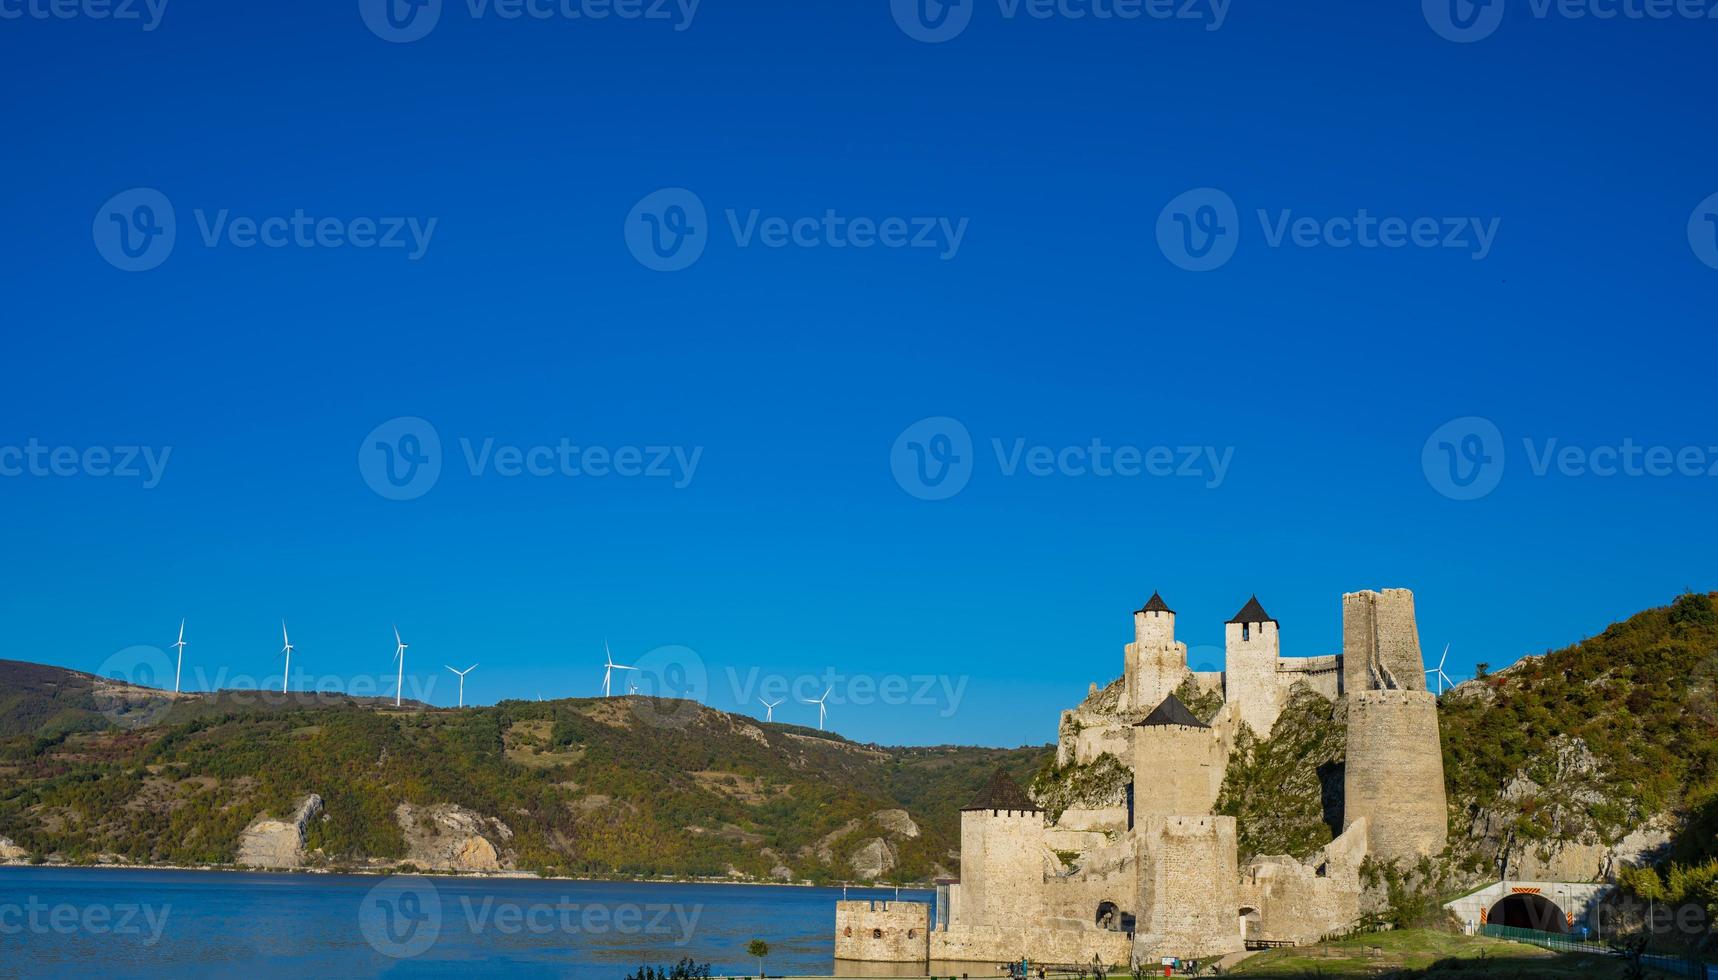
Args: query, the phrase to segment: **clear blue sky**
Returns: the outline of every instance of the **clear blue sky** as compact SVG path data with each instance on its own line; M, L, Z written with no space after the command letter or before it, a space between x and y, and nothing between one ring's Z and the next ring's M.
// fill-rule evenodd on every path
M1223 23L1005 18L994 0L977 0L965 33L940 45L909 39L884 0L831 4L705 0L685 31L661 21L503 18L448 0L432 33L410 44L379 39L350 2L281 5L171 0L155 30L103 19L0 18L0 205L5 344L0 447L172 447L162 478L0 476L0 655L93 670L131 644L167 645L188 617L188 664L247 678L280 674L278 620L292 622L296 667L317 678L392 677L393 622L412 644L408 666L443 704L457 696L443 665L479 662L466 701L597 693L605 635L617 657L699 664L713 706L734 709L751 675L944 676L961 697L859 705L844 684L830 700L830 727L864 741L1013 745L1053 739L1057 711L1118 672L1133 608L1161 588L1199 665L1220 664L1221 623L1255 591L1282 626L1286 654L1335 651L1342 591L1400 585L1417 591L1423 645L1453 644L1452 674L1570 642L1686 588L1713 588L1713 476L1534 476L1522 445L1694 447L1718 463L1711 365L1718 276L1690 247L1689 217L1718 187L1710 78L1718 21L1538 18L1512 0L1495 35L1461 45L1438 36L1417 4L1233 3ZM1270 247L1256 212L1497 219L1484 259L1457 248ZM676 446L701 452L693 479L471 476L459 439L510 445ZM967 219L955 257L920 249L741 246L726 210L745 215ZM1081 446L1209 446L1232 453L1223 479L1003 475L991 443ZM228 215L437 220L421 259L388 249L204 246L197 222ZM960 419L974 441L971 483L950 500L917 500L891 474L891 448L908 425L935 415ZM408 415L430 421L443 443L441 479L416 500L384 500L360 473L359 448L374 427ZM647 270L627 248L628 212L648 193L686 187L708 208L708 249L683 272ZM1156 229L1169 201L1202 186L1230 195L1242 226L1234 258L1211 272L1186 272L1160 251ZM1475 501L1444 497L1421 465L1432 431L1466 415L1495 423L1508 459L1495 490ZM175 249L157 269L121 272L97 250L104 201L137 187L159 189L177 214ZM815 709L788 703L776 718L814 724Z

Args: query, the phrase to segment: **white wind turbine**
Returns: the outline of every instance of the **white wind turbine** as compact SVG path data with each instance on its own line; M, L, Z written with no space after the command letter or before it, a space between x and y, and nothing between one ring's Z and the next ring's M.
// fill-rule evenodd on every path
M823 696L818 699L812 700L801 699L802 703L819 705L819 712L818 727L819 731L823 731L826 715L826 707L825 703L827 698L831 692L833 688L828 688Z
M284 618L282 622L283 636L283 652L285 656L285 666L283 676L283 694L287 693L290 676L290 662L293 646L290 642Z
M403 672L404 652L409 646L402 641L397 625L393 628L396 636L396 658L398 665L396 695L396 707L401 707L401 697L403 690Z
M474 664L463 672L455 669L450 666L446 666L447 669L459 676L459 707L463 709L463 685L466 675L475 670L478 664Z
M613 670L635 670L639 668L617 664L612 661L612 654L605 638L605 672L603 685L605 698L611 697L611 682Z
M175 694L180 693L180 678L182 670L183 648L187 644L184 639L185 621L182 617L177 642L172 645L176 647L178 653L175 677Z
M776 702L772 703L759 698L760 702L766 707L766 722L773 722L773 708L780 705L782 702L779 698Z
M1438 665L1425 671L1429 687L1434 675L1437 680L1437 693L1440 697L1444 690L1444 686L1446 682L1454 684L1443 669L1451 646L1446 644Z

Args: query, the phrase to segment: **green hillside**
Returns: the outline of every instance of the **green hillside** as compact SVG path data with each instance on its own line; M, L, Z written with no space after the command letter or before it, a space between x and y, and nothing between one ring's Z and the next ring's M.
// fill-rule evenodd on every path
M240 834L260 813L283 818L310 792L323 797L324 815L309 826L306 845L327 866L361 866L406 855L406 840L394 813L399 804L453 804L502 821L511 833L505 848L518 869L574 874L737 876L829 880L856 879L849 857L869 841L887 840L893 865L879 880L920 881L957 870L958 809L1000 765L1026 780L1049 749L897 748L855 744L832 734L726 714L689 703L640 698L519 702L456 711L304 695L286 704L235 693L168 700L158 692L132 691L131 728L112 727L100 709L118 696L92 694L96 678L51 668L0 661L0 832L31 854L76 861L111 855L138 862L217 864L234 862ZM878 812L905 809L918 834L895 833L878 821Z

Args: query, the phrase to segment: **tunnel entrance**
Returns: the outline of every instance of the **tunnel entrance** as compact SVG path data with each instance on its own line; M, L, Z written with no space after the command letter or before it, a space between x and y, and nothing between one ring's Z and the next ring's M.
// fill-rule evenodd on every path
M1567 933L1569 929L1567 916L1562 909L1553 902L1539 894L1523 892L1509 895L1492 906L1488 913L1487 924L1555 933Z

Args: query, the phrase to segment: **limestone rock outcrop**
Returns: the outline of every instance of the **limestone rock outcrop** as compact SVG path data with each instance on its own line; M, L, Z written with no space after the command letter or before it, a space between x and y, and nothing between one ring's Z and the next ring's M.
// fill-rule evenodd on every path
M857 877L866 880L874 880L885 875L896 867L897 855L893 846L882 838L872 838L864 843L850 858L849 863Z
M324 805L321 797L313 792L303 798L295 812L285 820L260 814L242 833L238 845L236 863L250 867L291 869L303 866L305 859L304 846L310 822L321 813Z
M905 809L887 809L876 812L873 816L878 825L891 836L899 838L917 838L920 834L920 829Z
M453 804L422 806L402 802L395 810L395 816L405 837L407 850L404 862L428 870L455 871L498 871L511 866L511 861L504 854L505 843L513 837L512 830L499 820Z
M28 852L18 846L10 838L0 837L0 861L17 861L28 858Z

